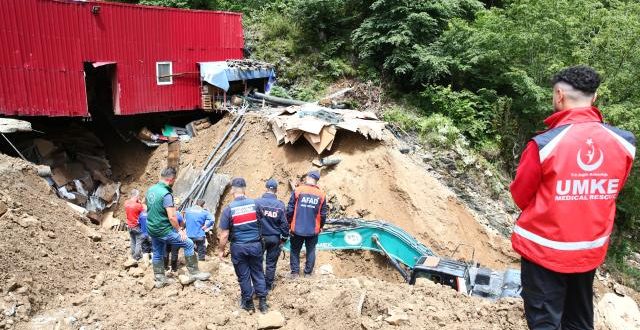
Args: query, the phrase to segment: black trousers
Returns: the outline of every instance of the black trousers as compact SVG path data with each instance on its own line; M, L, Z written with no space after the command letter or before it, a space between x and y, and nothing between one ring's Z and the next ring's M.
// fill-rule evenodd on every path
M593 293L593 283L595 270L583 273L574 273L568 274L555 272L522 258L521 265L522 297L524 301L525 314L529 328L535 330L594 330Z

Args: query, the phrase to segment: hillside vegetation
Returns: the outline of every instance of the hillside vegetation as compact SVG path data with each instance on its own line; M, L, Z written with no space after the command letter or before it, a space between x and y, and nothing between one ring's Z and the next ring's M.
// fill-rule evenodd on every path
M345 78L371 82L385 89L385 101L392 105L384 117L426 137L445 125L453 135L462 134L469 145L500 170L513 175L520 150L535 131L543 129L542 120L551 113L550 77L561 68L583 63L595 67L603 77L597 105L603 110L607 121L640 135L640 43L640 5L639 1L549 0L487 1L461 0L410 1L406 0L291 0L257 1L205 0L143 0L138 3L189 8L243 11L248 48L252 57L272 62L277 65L279 86L272 93L307 100L323 94L330 83ZM640 284L640 270L627 266L625 258L640 247L640 210L636 205L640 199L640 179L637 164L620 198L615 230L607 266L637 288ZM449 139L425 139L425 143L450 143Z

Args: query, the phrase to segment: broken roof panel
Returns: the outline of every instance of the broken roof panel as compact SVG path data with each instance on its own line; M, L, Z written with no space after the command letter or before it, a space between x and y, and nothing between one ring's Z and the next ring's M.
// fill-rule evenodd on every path
M255 79L269 79L270 81L275 79L275 72L273 68L270 64L253 61L218 61L214 62L199 62L201 79L210 84L226 91L229 89L229 82L234 81L241 81Z

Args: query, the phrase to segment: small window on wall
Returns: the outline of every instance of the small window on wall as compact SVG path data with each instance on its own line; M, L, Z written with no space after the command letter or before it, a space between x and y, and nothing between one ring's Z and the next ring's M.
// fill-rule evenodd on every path
M156 76L157 84L160 85L170 85L173 83L173 79L172 74L173 74L172 67L172 62L157 62L156 65Z

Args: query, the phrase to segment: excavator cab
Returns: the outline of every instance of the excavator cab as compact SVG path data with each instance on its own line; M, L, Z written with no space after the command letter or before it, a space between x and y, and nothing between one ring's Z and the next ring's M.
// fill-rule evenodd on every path
M418 278L424 278L442 285L448 286L459 292L468 294L471 287L469 271L469 267L466 263L459 261L441 258L433 256L422 256L417 262L411 273L409 284L414 284Z

